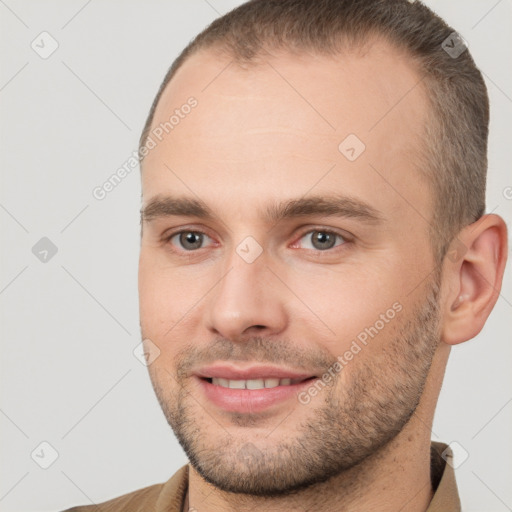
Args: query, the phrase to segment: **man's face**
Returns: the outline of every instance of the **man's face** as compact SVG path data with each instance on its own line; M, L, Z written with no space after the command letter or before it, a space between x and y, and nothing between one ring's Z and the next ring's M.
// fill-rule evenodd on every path
M158 106L153 128L164 122L192 96L198 104L175 125L147 156L143 165L143 206L148 214L143 223L139 279L142 336L161 352L148 369L162 409L194 467L208 482L228 491L270 495L322 481L376 453L400 432L418 406L438 341L437 282L427 229L432 207L428 185L416 167L427 103L417 74L387 46L380 44L362 56L354 54L336 58L283 55L243 69L206 51L190 57L168 86ZM212 214L208 217L173 207L179 204L165 197L201 202Z

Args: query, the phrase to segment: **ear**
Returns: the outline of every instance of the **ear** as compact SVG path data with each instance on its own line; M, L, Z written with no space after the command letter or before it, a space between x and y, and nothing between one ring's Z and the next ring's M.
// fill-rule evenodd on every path
M482 329L499 296L507 257L507 230L505 222L498 215L490 214L482 217L474 223L464 228L451 243L443 262L443 281L448 290L443 301L441 340L450 345L454 345L468 340L476 336Z

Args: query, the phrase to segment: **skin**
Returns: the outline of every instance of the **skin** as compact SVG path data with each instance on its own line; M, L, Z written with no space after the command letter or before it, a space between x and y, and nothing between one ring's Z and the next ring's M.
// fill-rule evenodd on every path
M282 54L265 57L258 66L240 67L206 49L189 58L168 86L157 108L153 128L194 95L199 105L145 157L142 170L143 210L156 198L169 195L201 200L215 213L213 220L176 214L143 219L139 273L141 334L161 351L148 368L161 407L191 462L187 507L208 511L371 510L426 511L433 494L430 482L430 439L434 412L451 346L474 337L482 328L499 295L506 255L506 228L500 216L487 215L458 234L465 250L436 266L427 232L432 212L431 192L415 165L428 104L417 73L402 54L381 41L362 54L351 53L337 58ZM193 373L203 364L223 361L240 368L263 361L320 375L350 348L352 341L397 302L402 308L308 405L292 399L259 413L235 414L220 409L204 396ZM357 217L316 214L269 222L264 211L272 203L335 193L365 202L378 213L379 221L367 222ZM347 160L337 147L352 132L367 146L354 162ZM263 252L250 264L237 253L237 246L250 235L257 241ZM198 250L187 250L179 236L168 237L180 230L206 233ZM312 241L314 230L341 234L332 248L320 250Z

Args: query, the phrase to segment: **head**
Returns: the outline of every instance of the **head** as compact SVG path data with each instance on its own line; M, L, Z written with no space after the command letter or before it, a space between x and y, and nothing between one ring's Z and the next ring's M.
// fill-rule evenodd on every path
M268 496L286 493L326 480L376 456L407 430L427 437L450 346L477 335L496 300L505 259L503 222L494 216L484 216L488 103L485 85L467 50L455 57L444 49L454 31L420 2L364 0L252 0L214 22L185 49L170 68L155 99L141 138L143 202L139 286L142 337L161 354L148 367L162 409L198 474L223 490ZM256 374L291 373L301 382L280 382L273 400L249 398L250 390L219 399L217 372Z

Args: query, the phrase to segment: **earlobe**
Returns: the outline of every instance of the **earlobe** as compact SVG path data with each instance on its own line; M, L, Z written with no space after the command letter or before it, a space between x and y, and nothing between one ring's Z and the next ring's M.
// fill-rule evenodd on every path
M444 308L441 338L446 344L454 345L468 340L476 336L482 329L499 296L507 255L507 228L502 218L496 215L485 215L477 221L463 229L451 244L443 263L443 274L450 285L450 290L442 307Z

